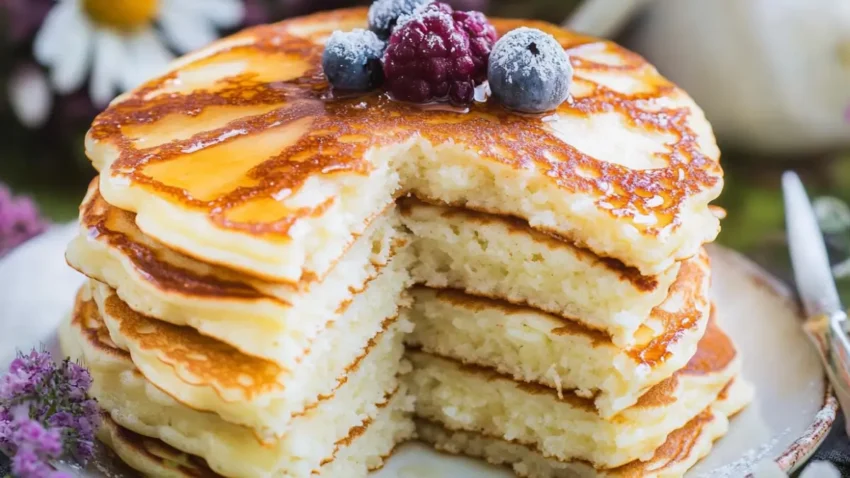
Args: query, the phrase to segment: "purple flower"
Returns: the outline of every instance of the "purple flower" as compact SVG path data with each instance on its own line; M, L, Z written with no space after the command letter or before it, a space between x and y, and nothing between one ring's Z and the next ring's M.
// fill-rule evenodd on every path
M51 371L54 365L50 354L39 352L33 350L27 355L19 354L12 362L9 368L10 372L23 371L45 373Z
M13 248L44 231L48 224L41 216L35 204L30 198L23 196L14 197L6 186L0 183L0 257Z
M4 376L0 380L0 404L3 401L12 400L16 397L31 396L52 371L54 366L50 358L49 354L42 354L34 351L27 356L20 354L14 359L10 365L8 374Z
M83 399L90 386L92 381L88 370L76 363L67 360L62 363L62 369L63 377L68 385L71 398L79 399Z
M27 40L33 36L54 4L54 0L0 0L0 13L4 13L3 18L9 20L5 22L8 26L9 39L14 43L21 42Z
M13 423L14 430L11 439L16 445L16 451L12 460L12 471L15 476L22 478L53 478L66 477L67 474L56 472L48 461L58 459L62 453L62 441L60 431L55 428L46 428L39 422L28 417L26 407L22 406L17 408L13 414L16 418Z
M47 429L38 422L28 418L24 418L16 422L16 429L12 436L12 440L17 443L19 448L36 450L38 454L46 458L55 459L60 458L62 451L62 447L61 436L59 430L54 428Z
M95 401L86 397L92 381L87 369L67 359L58 364L54 363L49 353L34 351L27 355L19 354L10 366L8 374L0 379L0 449L13 456L16 476L27 477L37 477L48 476L52 478L66 475L44 474L46 470L51 471L50 461L65 456L84 462L92 455L95 432L100 423L100 413Z
M11 400L17 397L28 396L35 393L37 387L42 383L53 367L53 364L45 360L40 354L33 352L29 356L19 355L11 362L8 374L4 376L0 380L0 400Z
M15 477L22 478L71 478L69 474L54 470L52 466L38 455L35 449L27 447L22 447L15 455L12 459L12 472Z
M48 424L53 427L65 428L69 428L74 426L77 420L75 416L69 412L65 411L54 413L54 414L48 418Z
M23 477L35 477L46 476L52 473L52 467L41 459L32 448L21 447L13 458L12 463L12 471L16 476Z

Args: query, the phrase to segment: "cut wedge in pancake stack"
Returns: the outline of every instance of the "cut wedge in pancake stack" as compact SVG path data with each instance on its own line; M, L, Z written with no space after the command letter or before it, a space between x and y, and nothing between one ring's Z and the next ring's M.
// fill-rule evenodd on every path
M343 95L330 88L320 67L324 46L332 31L366 27L366 10L350 8L248 29L176 61L168 73L115 100L95 121L86 139L87 153L99 172L80 209L80 235L68 246L67 262L89 277L61 334L64 351L87 362L94 378L93 392L107 415L100 437L129 464L147 474L166 476L305 476L360 477L378 467L398 443L417 436L442 450L481 457L529 477L586 476L682 476L728 428L727 418L746 404L750 395L734 346L714 320L709 296L710 264L702 245L713 240L720 228L709 204L722 190L722 173L711 129L694 101L639 57L615 45L536 22L492 19L499 35L524 25L551 33L569 55L574 74L568 100L546 116L513 113L492 99L464 109L422 107L397 101L378 91Z
M603 259L551 235L540 234L517 219L407 201L401 207L402 222L413 232L411 272L419 285L412 290L413 306L408 312L415 329L407 339L413 371L406 379L415 398L419 437L445 451L481 457L494 463L511 465L518 475L536 477L609 476L680 476L710 450L712 442L727 431L728 417L747 405L753 391L739 375L741 366L734 345L714 320L714 307L709 300L710 264L705 250L674 265L672 282L660 276L643 276L615 261ZM656 302L649 298L660 287L666 295ZM640 300L622 301L620 294L638 295ZM567 310L589 309L586 315L571 315ZM638 320L647 303L650 309Z

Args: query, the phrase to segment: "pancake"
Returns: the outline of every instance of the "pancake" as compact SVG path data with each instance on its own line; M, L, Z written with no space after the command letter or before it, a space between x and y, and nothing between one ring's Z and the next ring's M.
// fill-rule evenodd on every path
M701 458L708 454L715 440L725 434L728 428L728 418L746 405L751 395L749 388L742 382L737 380L732 382L727 390L709 407L680 428L671 433L649 460L635 461L613 469L598 469L583 461L560 461L555 458L545 456L537 447L473 432L448 430L437 423L424 420L417 420L417 432L420 439L432 444L439 450L449 453L466 455L482 458L493 464L510 466L517 476L531 478L679 478Z
M397 197L409 192L429 201L522 218L534 228L556 234L603 257L615 259L652 276L693 255L718 233L718 220L707 206L722 190L723 180L713 133L697 104L644 60L614 43L581 36L541 22L491 19L500 34L523 25L551 32L569 53L574 71L569 100L548 116L517 115L504 109L495 100L475 104L466 111L401 104L376 91L345 99L332 93L319 67L324 41L333 31L366 26L366 9L358 8L311 15L246 30L176 61L165 75L117 98L94 122L86 138L86 153L100 173L100 191L109 204L137 214L135 221L144 235L204 262L223 265L272 281L294 283L325 274L358 234Z
M204 336L191 328L176 326L138 314L125 305L108 286L93 281L91 293L98 307L88 313L100 315L107 328L111 339L118 348L129 352L132 361L146 379L178 401L193 409L214 412L227 421L252 428L261 437L267 440L284 433L290 428L292 417L302 411L319 397L328 394L345 382L348 370L376 350L401 342L404 334L410 331L412 324L400 317L395 301L382 301L374 295L383 293L382 286L390 287L377 281L355 299L346 314L303 350L298 366L292 369L285 369L267 360L247 355L224 343ZM388 358L385 363L391 366L392 360Z
M406 341L417 348L468 363L491 367L518 380L538 382L557 389L576 389L580 395L593 397L595 405L603 416L608 417L634 404L647 389L669 377L688 362L695 353L710 317L708 256L703 252L701 257L684 262L666 301L655 308L633 339L634 346L621 349L609 335L576 322L529 307L471 295L456 290L419 287L412 291L413 305L407 314L416 327Z
M646 276L616 260L604 259L552 235L538 232L521 219L474 212L468 209L440 207L415 200L405 200L400 208L402 222L412 233L413 239L411 247L414 257L411 272L417 282L433 287L461 289L476 295L499 298L515 304L527 304L551 313L574 319L594 328L608 332L618 346L634 344L634 334L650 314L651 310L664 300L679 271L679 262L657 276Z
M334 454L336 443L348 436L351 429L370 424L391 402L406 402L391 406L398 412L411 409L412 402L396 377L398 371L409 368L409 364L401 361L403 347L398 337L377 340L371 352L346 370L345 378L338 388L312 402L293 418L289 431L280 438L262 441L251 428L228 422L214 414L192 409L182 404L149 382L132 362L130 355L114 343L94 304L84 288L78 296L74 314L60 328L60 340L64 354L85 362L92 375L93 385L90 393L115 423L136 433L159 439L179 450L203 458L207 466L223 475L251 477L268 476L305 476Z
M367 475L370 470L379 469L398 443L408 440L414 432L412 424L405 414L406 400L395 400L383 408L371 423L351 429L348 436L336 443L336 452L309 476L322 476L330 478L359 478ZM140 435L118 425L107 416L98 433L98 438L111 448L126 463L146 476L154 476L164 478L212 478L220 476L211 469L203 459L182 452L158 440ZM243 462L236 465L251 465Z
M271 360L286 368L294 368L310 341L331 322L340 317L351 300L380 274L387 274L384 280L386 294L397 294L408 283L407 272L393 259L403 248L404 239L394 228L395 220L391 209L374 219L363 235L354 242L327 276L300 289L284 284L273 284L223 268L202 263L169 249L145 236L135 224L134 215L106 203L100 194L96 182L92 183L80 209L80 234L69 244L66 255L69 264L86 275L114 288L121 299L137 312L178 325L192 326L203 334L225 342L246 353Z
M600 417L591 398L582 397L570 391L560 391L536 382L517 381L490 368L463 364L454 360L418 351L410 351L407 355L413 365L413 371L405 378L416 400L416 416L435 422L450 430L467 431L506 439L538 448L544 455L562 461L583 460L598 468L615 468L636 460L649 460L656 449L664 443L670 433L684 426L712 403L722 391L740 373L740 361L730 340L712 321L708 326L695 356L669 379L654 386L641 397L636 404L609 418Z

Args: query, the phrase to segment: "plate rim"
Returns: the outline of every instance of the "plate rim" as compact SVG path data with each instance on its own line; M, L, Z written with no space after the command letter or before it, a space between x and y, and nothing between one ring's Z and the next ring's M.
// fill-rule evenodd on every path
M839 406L828 379L824 373L824 383L826 384L820 409L815 413L813 421L800 436L773 459L784 472L791 473L808 460L821 445L831 430L837 417ZM797 317L802 321L801 309L790 287L747 256L740 252L719 244L708 244L704 246L714 254L726 255L729 260L738 264L745 274L775 295L788 302ZM0 269L16 256L25 254L30 250L36 249L50 240L50 236L66 234L76 223L72 221L53 225L44 232L21 245L0 258Z
M839 407L838 402L828 378L824 372L824 383L826 384L820 409L815 413L813 421L801 435L777 456L773 459L783 471L790 474L809 459L817 450L826 438L831 430L837 417ZM711 250L729 256L731 260L738 263L744 268L744 272L772 293L787 301L802 324L803 317L799 305L791 288L760 265L739 251L717 244L706 245ZM750 473L748 477L754 476Z

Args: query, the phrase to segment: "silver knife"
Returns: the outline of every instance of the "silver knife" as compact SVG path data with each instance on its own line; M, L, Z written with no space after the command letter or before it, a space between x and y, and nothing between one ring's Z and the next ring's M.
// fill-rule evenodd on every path
M786 226L794 277L806 317L804 329L817 348L825 367L827 375L845 412L850 410L850 340L848 336L848 318L840 300L830 266L822 234L807 194L797 174L789 171L784 173L782 180L785 206Z

